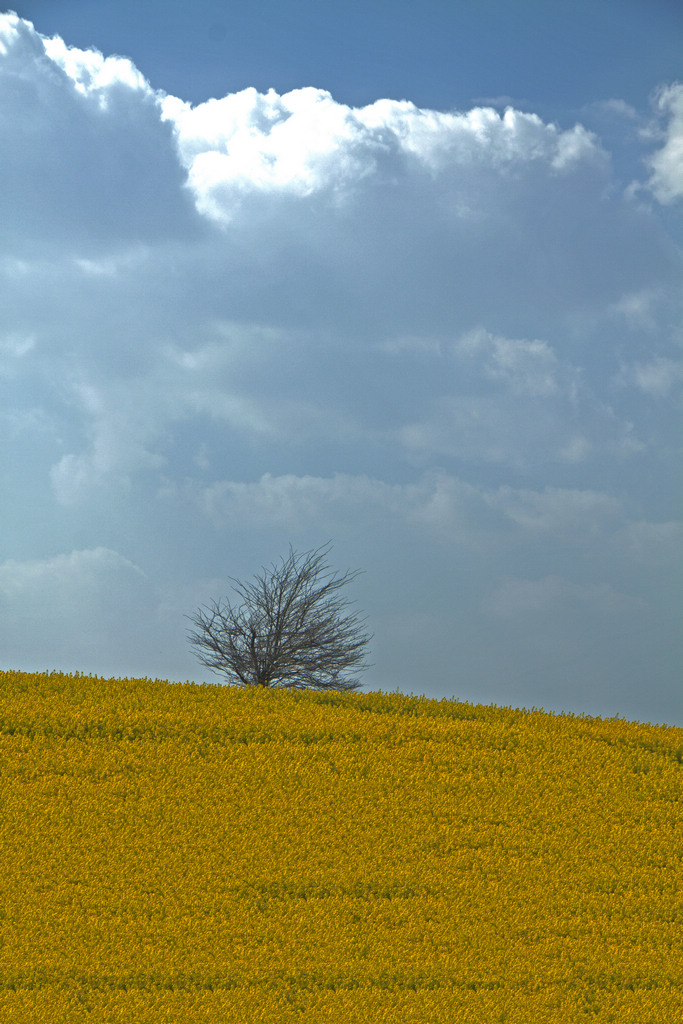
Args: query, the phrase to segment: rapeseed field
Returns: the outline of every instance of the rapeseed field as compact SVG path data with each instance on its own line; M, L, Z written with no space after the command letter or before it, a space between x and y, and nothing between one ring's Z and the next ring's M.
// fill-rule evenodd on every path
M683 1020L683 729L374 692L339 693L171 684L161 681L0 672L0 1021L15 1024L265 1022L433 1024L576 1024L581 1021L644 1024L677 1024Z

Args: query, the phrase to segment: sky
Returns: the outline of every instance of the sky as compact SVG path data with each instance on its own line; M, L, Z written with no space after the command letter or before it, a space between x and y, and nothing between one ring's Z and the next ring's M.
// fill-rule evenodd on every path
M333 571L362 570L345 592L373 635L362 688L683 726L683 476L681 463L683 358L683 10L678 0L346 1L116 0L35 0L0 13L0 666L11 669L218 682L187 645L188 616L288 554L332 544L327 560Z

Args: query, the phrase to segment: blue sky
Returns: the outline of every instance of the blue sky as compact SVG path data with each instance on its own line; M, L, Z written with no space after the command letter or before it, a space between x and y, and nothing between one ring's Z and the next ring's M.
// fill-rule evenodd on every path
M683 725L681 420L683 276L683 9L674 2L511 3L149 3L38 2L0 14L0 437L0 662L7 667L210 680L186 644L184 615L229 592L228 576L247 578L288 552L332 543L331 566L364 570L350 589L374 634L365 687Z

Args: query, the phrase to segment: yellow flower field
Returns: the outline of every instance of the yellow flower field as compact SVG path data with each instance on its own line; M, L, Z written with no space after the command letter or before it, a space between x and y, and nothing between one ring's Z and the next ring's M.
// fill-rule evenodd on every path
M312 1024L452 1024L617 1022L621 1024L676 1024L683 1016L683 729L387 694L242 689L151 681L0 671L0 1021L15 1024L101 1022L192 1024L308 1021Z

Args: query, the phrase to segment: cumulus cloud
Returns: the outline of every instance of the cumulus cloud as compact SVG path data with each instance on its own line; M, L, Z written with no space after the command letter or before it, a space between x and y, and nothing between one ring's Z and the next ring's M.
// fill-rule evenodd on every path
M51 239L63 249L146 240L171 233L181 223L188 225L181 189L182 173L177 164L170 128L161 121L155 93L130 61L68 47L60 38L46 39L28 22L11 13L0 15L0 85L4 98L4 111L0 126L0 146L4 154L0 167L0 189L3 194L3 227L20 252L30 238Z
M25 591L35 596L41 593L47 606L64 604L59 599L59 588L78 591L84 585L91 588L102 571L144 576L141 570L126 558L107 548L100 547L94 550L76 551L50 559L21 562L10 560L1 563L2 571L0 576L3 595L8 598Z
M99 51L82 49L67 46L59 36L44 40L45 53L57 66L61 67L74 84L75 89L84 97L95 97L101 111L106 112L120 90L132 90L147 94L151 92L149 84L141 73L128 59L118 56L105 57ZM15 31L19 26L15 24Z
M220 529L248 523L261 527L283 527L300 531L315 527L333 532L342 528L344 523L357 523L367 530L392 528L405 529L415 535L426 528L442 536L448 536L452 543L477 545L491 542L493 536L492 523L485 524L493 504L489 496L466 482L443 472L424 473L418 481L405 484L392 484L369 476L338 473L328 477L265 474L256 482L220 481L201 491L201 507L210 520Z
M658 110L668 118L664 144L651 159L652 174L650 180L650 186L660 203L669 204L683 197L683 84L677 83L661 89L658 98Z
M34 349L36 341L35 334L19 331L8 331L0 336L0 377L12 378L21 373L23 358Z
M622 367L617 379L620 384L634 386L653 398L665 398L678 385L683 381L683 361L659 356L647 363L637 363Z
M345 521L361 524L365 530L380 525L430 531L452 543L485 547L503 542L517 546L547 540L591 552L596 544L617 546L619 557L644 559L650 550L654 558L659 544L674 543L680 528L671 522L657 523L630 521L621 500L604 491L551 487L536 490L506 486L491 488L477 486L444 471L429 471L412 483L392 484L370 476L339 473L329 476L264 475L254 482L222 480L204 488L196 499L205 515L221 531L251 524L256 527L307 530L314 524L324 531L332 531Z
M614 98L602 101L598 101L590 105L591 109L602 112L632 121L639 121L639 114L635 108L620 98Z
M606 529L621 521L623 515L622 502L607 493L564 488L546 488L542 491L504 487L496 493L495 502L512 522L525 530L552 534L563 539L578 539L588 542L593 541L598 534L604 535Z
M2 629L0 643L4 665L38 670L60 667L104 672L125 660L125 643L133 649L140 641L141 625L146 615L149 590L144 573L132 562L113 550L97 547L51 558L25 561L10 560L0 563L0 604L2 608Z
M609 180L609 164L597 138L578 125L566 130L509 107L502 115L487 107L456 114L422 109L406 101L381 100L362 108L347 108L322 89L305 88L281 96L249 89L193 107L173 96L160 100L165 123L171 125L196 209L211 223L231 227L226 239L238 240L240 265L282 287L281 306L320 326L318 311L324 301L356 333L375 321L379 303L387 329L418 333L429 321L433 328L472 329L485 307L492 316L513 304L532 303L538 313L565 303L585 302L598 281L610 282L603 253L583 241L599 232L608 248L622 229L602 197ZM563 241L569 231L582 252L578 261ZM628 280L635 269L623 267Z
M583 462L598 451L619 457L627 457L642 450L645 445L633 433L631 424L616 417L610 408L588 397L579 404L568 398L554 405L508 395L496 396L459 395L438 397L432 401L426 416L401 428L397 434L408 452L421 459L449 457L470 462L481 462L527 469L555 463L571 464Z
M676 581L680 579L683 568L683 521L650 522L642 521L627 522L614 536L615 547L629 560L650 566L666 566L671 572ZM675 603L677 599L674 594L671 598Z
M175 673L183 644L182 613L208 597L219 573L260 565L263 550L341 538L351 562L365 566L386 676L374 684L415 686L418 675L439 679L455 662L488 699L503 699L510 679L550 678L552 638L566 655L589 629L585 663L602 660L604 683L613 668L638 687L639 658L619 659L619 618L633 626L643 599L660 651L673 650L672 575L681 529L660 455L680 445L672 431L680 376L680 256L655 205L645 210L618 189L602 141L581 125L562 127L513 108L439 112L390 98L351 108L317 87L264 93L251 89L193 105L158 91L130 61L43 37L28 21L0 14L2 309L0 316L0 420L9 443L0 450L2 532L23 556L0 567L7 659L24 665L121 668L123 636L131 671ZM662 203L675 200L679 86L661 95L668 128L653 161L651 186ZM540 620L548 626L546 658L539 663L517 634ZM430 665L416 652L414 638L424 634L427 616ZM645 643L667 681L679 676ZM44 642L35 646L36 608L43 622ZM588 626L597 608L606 632ZM634 119L616 103L620 124ZM36 544L42 558L23 560Z
M328 518L331 510L336 514L353 514L355 508L373 506L385 514L391 512L401 501L402 488L364 477L354 477L347 474L336 474L330 478L286 474L276 477L267 472L258 482L250 483L231 481L218 482L205 489L202 496L202 506L209 517L217 526L236 521L297 526L304 522L313 522Z
M644 329L652 331L658 327L657 307L661 305L663 297L661 289L650 288L635 292L625 294L609 307L607 313L623 322L632 330Z
M273 90L261 95L253 87L219 100L212 99L195 107L169 96L162 101L163 118L173 125L180 157L188 173L188 183L200 212L222 223L229 223L244 196L253 193L275 193L306 196L323 191L340 199L351 197L357 185L370 175L390 185L399 177L427 171L431 175L452 172L454 166L497 168L504 177L517 165L534 162L546 164L549 173L568 171L580 161L600 161L603 157L596 139L580 125L563 132L535 116L508 108L502 116L490 108L479 108L463 114L423 110L409 102L383 99L360 109L336 103L328 91L307 87L280 96Z
M130 488L131 474L152 468L162 468L165 460L159 452L152 449L162 425L155 416L155 404L148 398L147 389L140 381L126 387L111 387L95 386L79 380L71 382L71 397L78 405L89 422L89 429L92 439L89 449L83 452L64 454L50 469L50 478L57 500L64 505L71 505L106 484Z
M479 360L487 377L505 383L513 393L532 396L549 397L557 392L559 363L555 354L546 342L539 340L510 339L492 334L479 328L465 335L456 342L455 349L458 355Z
M419 353L424 366L429 360L440 366L438 397L431 397L420 418L399 428L397 435L408 451L421 456L448 455L462 459L525 466L546 462L577 463L602 450L625 456L643 448L629 421L617 415L613 408L595 395L582 372L567 360L561 360L547 341L510 338L479 328L464 334L451 343L428 346L423 339L400 338L384 348L391 356Z
M42 559L0 561L0 655L3 667L29 671L55 670L89 672L99 675L179 679L202 678L185 642L185 615L210 599L224 581L214 579L157 584L135 563L116 551L100 546Z

